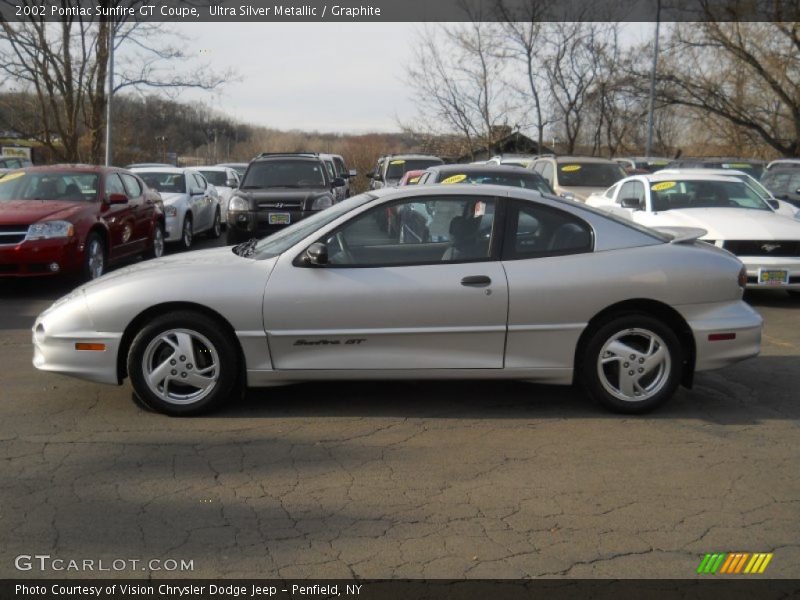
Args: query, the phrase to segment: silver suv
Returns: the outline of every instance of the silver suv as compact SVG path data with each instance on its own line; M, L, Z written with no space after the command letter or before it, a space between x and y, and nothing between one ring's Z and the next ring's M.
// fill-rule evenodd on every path
M627 175L617 162L597 157L553 156L538 158L530 168L541 175L551 186L556 194L567 199L571 199L583 202L593 193L601 193Z
M432 166L444 164L444 161L440 158L432 155L418 154L402 154L400 155L391 155L380 158L375 171L368 173L367 177L371 179L371 189L378 189L384 187L392 187L397 186L407 171L416 170L424 170Z

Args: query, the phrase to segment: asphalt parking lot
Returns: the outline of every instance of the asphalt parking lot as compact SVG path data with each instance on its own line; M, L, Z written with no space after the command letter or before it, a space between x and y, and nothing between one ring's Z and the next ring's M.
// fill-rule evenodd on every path
M193 572L158 572L154 576L231 577L587 577L692 577L705 552L775 552L764 577L800 578L800 454L799 435L800 304L779 292L753 293L746 297L766 319L763 356L723 370L698 375L694 390L683 390L657 414L633 418L610 415L587 401L577 390L512 382L309 384L253 391L243 400L205 418L175 419L142 411L130 401L130 386L108 387L36 372L31 365L30 327L36 314L67 290L62 283L0 282L0 418L4 474L0 496L0 577L81 577L93 573L15 570L17 555L45 554L60 559L193 560ZM140 566L100 576L146 577Z

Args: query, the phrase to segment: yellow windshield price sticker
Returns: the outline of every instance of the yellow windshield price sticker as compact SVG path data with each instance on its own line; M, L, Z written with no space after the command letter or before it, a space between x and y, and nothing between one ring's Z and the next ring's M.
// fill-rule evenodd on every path
M723 164L723 168L741 169L745 169L752 168L752 165L748 163L725 163L727 164Z
M561 171L566 172L573 172L577 171L581 169L581 165L566 165L562 167L561 166Z
M467 176L464 174L459 174L448 177L440 182L443 184L453 184L461 182L466 180Z
M420 180L420 176L414 176L416 177L412 177L409 179L409 183L416 183Z
M663 182L655 184L651 186L651 190L658 192L670 189L676 186L678 182L672 181L666 181L668 182Z
M0 177L0 183L5 183L9 181L17 179L24 176L26 172L19 172L15 173L9 173L4 176Z
M392 165L400 165L405 164L406 161L404 160L394 160L389 163Z

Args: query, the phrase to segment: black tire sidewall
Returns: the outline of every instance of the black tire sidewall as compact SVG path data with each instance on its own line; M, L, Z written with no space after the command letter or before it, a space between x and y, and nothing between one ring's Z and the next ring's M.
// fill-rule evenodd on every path
M179 311L165 314L155 318L143 327L136 335L130 347L127 358L127 369L135 394L142 403L156 411L174 416L189 416L208 411L229 398L234 398L239 381L239 352L236 343L217 321L206 315L190 311ZM220 373L216 387L209 395L194 403L186 405L179 405L166 402L151 391L144 379L142 364L144 353L148 345L155 337L168 330L181 328L196 331L208 339L215 348L220 361Z
M220 237L222 228L221 223L221 216L218 208L215 213L214 219L212 222L212 226L208 233L208 237L212 239L216 239Z
M155 223L153 230L152 242L151 247L146 256L152 259L159 258L164 255L165 235L164 226L160 223ZM162 252L159 257L156 253L156 239L157 231L161 231L162 241Z
M191 228L193 224L192 216L187 214L184 219L181 230L181 235L180 244L183 249L187 250L191 249L194 240L194 236L193 232L194 231L190 232L190 237L188 245L186 242L185 230L186 232L187 222Z
M612 411L629 414L645 413L661 405L672 397L680 384L684 366L684 354L680 341L671 328L659 319L645 314L632 314L612 317L597 326L591 334L584 349L579 368L579 378L582 385L593 399ZM646 400L635 402L620 400L607 392L600 381L597 371L597 361L603 345L616 333L632 328L639 328L649 330L658 335L664 341L670 354L671 364L671 371L665 385L656 395Z

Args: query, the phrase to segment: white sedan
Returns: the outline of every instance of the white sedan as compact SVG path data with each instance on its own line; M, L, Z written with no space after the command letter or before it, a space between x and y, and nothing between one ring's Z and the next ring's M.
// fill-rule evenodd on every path
M221 211L218 191L198 171L186 168L160 167L152 168L135 168L130 170L138 174L150 188L160 192L165 208L165 238L167 242L179 242L183 249L191 248L195 234L205 233L212 238L218 238L221 233Z
M240 178L237 172L233 168L220 166L199 166L194 168L211 184L215 187L219 195L221 215L221 221L223 225L226 223L228 206L231 197L235 189L239 188L240 182Z
M639 224L655 228L699 228L706 232L700 239L725 249L736 255L747 267L748 288L775 287L785 289L792 295L800 295L800 221L777 214L754 189L736 177L695 174L656 173L658 174L631 176L618 182L601 195L592 195L587 200L587 204L631 219Z

